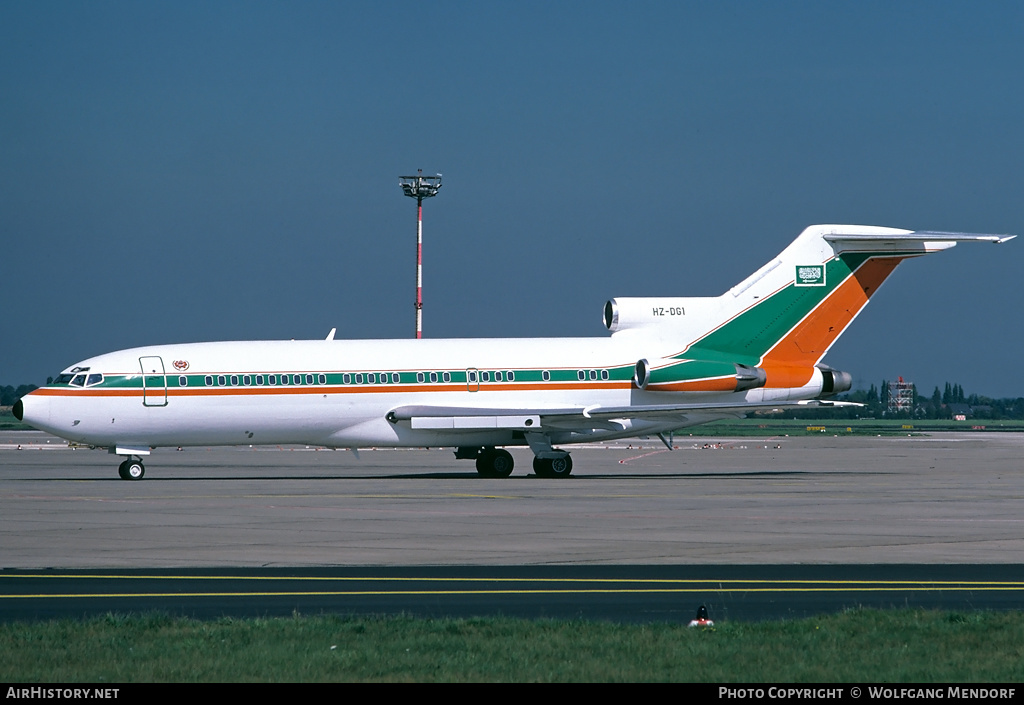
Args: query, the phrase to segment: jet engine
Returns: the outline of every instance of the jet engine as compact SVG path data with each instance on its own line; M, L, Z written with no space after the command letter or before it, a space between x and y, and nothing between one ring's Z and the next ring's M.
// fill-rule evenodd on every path
M645 359L640 359L635 366L634 383L637 387L648 391L735 392L763 387L768 379L765 371L758 367L720 361L663 359L661 365L653 366Z
M818 367L822 374L822 390L819 396L829 396L841 393L852 389L852 377L850 373L836 370L830 367L823 365L819 365Z
M666 297L631 297L629 298L615 298L606 302L603 316L604 324L611 333L634 328L639 328L685 322L686 306L694 302L694 298Z

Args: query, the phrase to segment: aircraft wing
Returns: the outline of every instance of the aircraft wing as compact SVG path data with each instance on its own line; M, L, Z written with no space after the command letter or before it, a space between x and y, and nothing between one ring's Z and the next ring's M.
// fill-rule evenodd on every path
M567 407L561 408L490 408L413 405L396 407L386 415L390 422L408 421L414 429L465 431L471 429L510 429L528 431L540 431L544 429L618 429L622 427L611 422L618 419L684 421L687 413L741 413L759 409L810 407L863 406L854 402L811 400L789 402L695 403L655 405Z

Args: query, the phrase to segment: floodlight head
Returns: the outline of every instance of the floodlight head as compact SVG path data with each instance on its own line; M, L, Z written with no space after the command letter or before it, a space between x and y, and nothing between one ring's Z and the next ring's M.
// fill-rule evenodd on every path
M441 175L423 177L421 169L417 176L400 176L400 185L405 195L420 200L431 197L436 196L441 186Z

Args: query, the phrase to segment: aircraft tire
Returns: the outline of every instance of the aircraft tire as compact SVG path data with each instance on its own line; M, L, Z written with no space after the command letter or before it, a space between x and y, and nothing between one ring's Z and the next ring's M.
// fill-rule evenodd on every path
M550 461L546 461L535 457L533 461L533 468L535 473L538 477L547 478L552 476L550 469Z
M573 464L570 456L567 452L565 455L551 460L549 462L551 477L560 478L568 477L571 473Z
M476 464L477 470L480 475L484 477L495 478L501 478L510 476L514 468L514 460L511 454L507 450L501 449L489 449L481 452L477 459Z
M123 480L134 481L140 480L144 477L145 471L144 464L140 461L136 461L128 459L121 463L119 467L119 475Z
M570 455L567 453L562 456L552 459L545 459L535 458L533 462L534 470L538 477L549 478L562 478L567 477L571 474L572 468L572 461Z

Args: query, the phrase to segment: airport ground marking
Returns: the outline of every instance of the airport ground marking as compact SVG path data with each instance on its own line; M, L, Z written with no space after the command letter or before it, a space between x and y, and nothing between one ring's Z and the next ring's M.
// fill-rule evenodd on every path
M349 582L481 582L504 583L625 583L660 584L770 585L826 585L833 586L856 585L927 586L945 587L954 586L978 587L999 586L1024 588L1024 581L918 580L845 580L823 579L731 579L709 578L676 578L526 577L444 577L384 576L378 575L356 576L271 576L249 575L120 574L116 573L88 574L62 573L0 573L0 579L14 580L26 578L51 580L62 579L175 580L214 581L236 580L245 581L326 581Z
M346 597L369 596L410 596L527 595L642 594L696 594L742 592L727 588L694 587L690 588L646 588L640 589L618 588L564 589L487 589L465 590L395 590L309 591L197 592L107 593L35 594L31 593L4 595L0 598L5 599L67 598L71 599L188 598L229 597L245 598L258 597ZM861 592L905 592L908 588L895 587L869 588L780 588L755 588L741 591L747 593L773 593L796 592L806 593ZM946 587L942 588L909 588L912 592L955 592L968 590L972 588ZM974 588L981 591L1010 591L1021 590L1021 586L1011 587Z
M793 592L808 593L867 592L1004 592L1024 590L1024 581L1013 581L811 580L757 580L586 578L512 578L482 577L468 578L436 577L266 576L179 576L97 574L93 575L53 574L23 574L19 575L0 575L0 578L51 579L95 579L119 580L272 581L366 583L433 583L546 584L552 587L376 590L210 591L78 593L16 593L0 594L0 599L26 599L59 597L71 599L242 597L326 597L484 595L674 594L743 592L748 593L774 593ZM553 587L559 585L609 584L635 584L638 587Z

